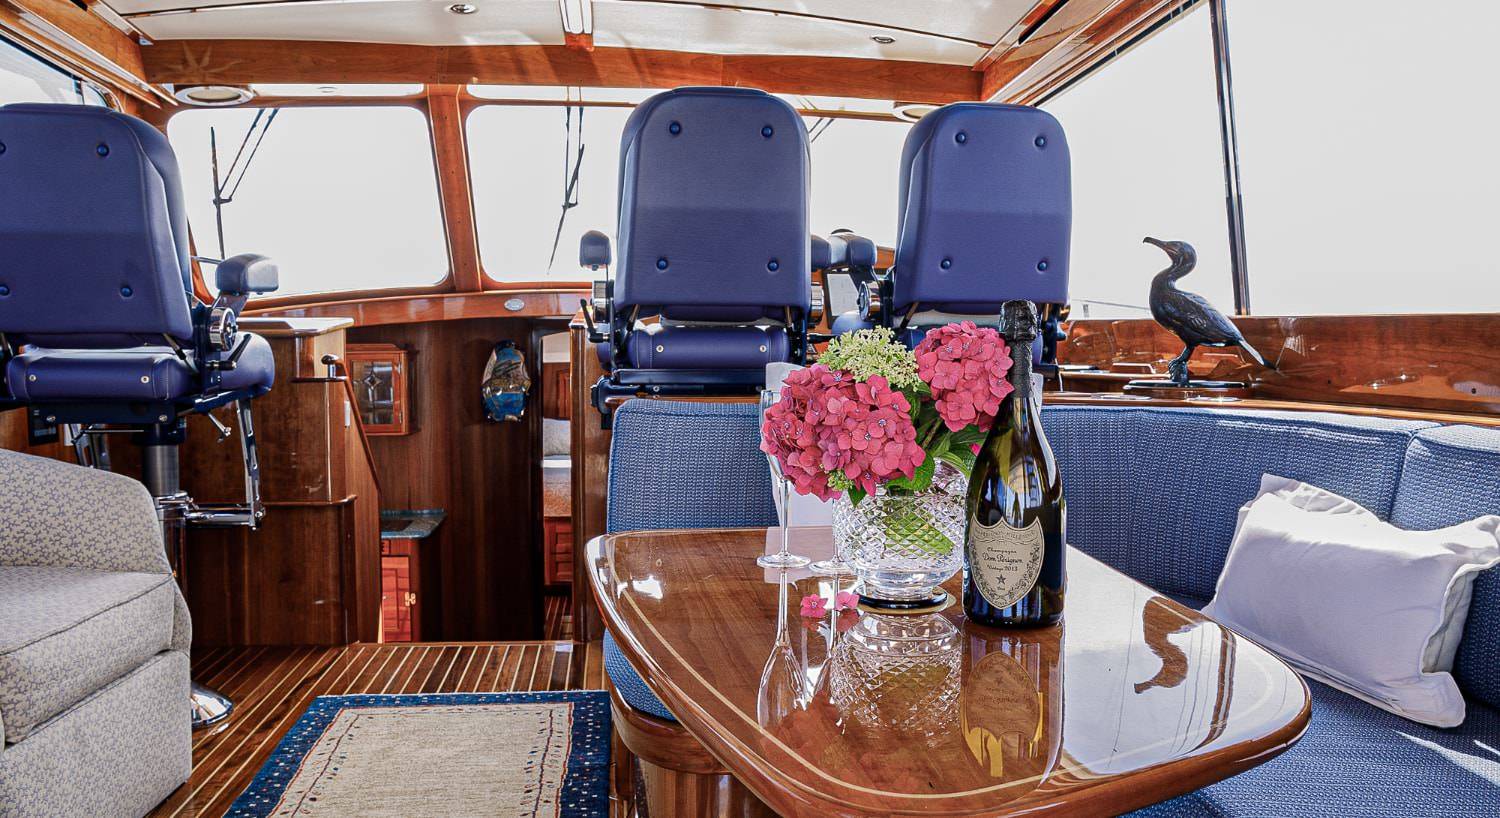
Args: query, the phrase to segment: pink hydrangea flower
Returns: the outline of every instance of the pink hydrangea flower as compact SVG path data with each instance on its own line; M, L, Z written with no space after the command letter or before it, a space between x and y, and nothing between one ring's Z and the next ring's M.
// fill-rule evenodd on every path
M1005 378L1013 362L1008 349L996 330L978 327L969 320L958 324L951 324L930 331L914 350L918 365L918 375L931 388L935 406L946 427L954 433L972 425L987 429L992 424L1002 400L1014 389Z
M835 601L835 609L839 611L847 611L856 609L859 602L859 595L849 591L841 591L836 594Z
M802 598L800 604L800 615L804 617L821 617L824 613L828 600L816 594L810 594Z
M819 364L791 373L783 383L780 401L767 410L762 430L762 450L775 457L796 492L828 500L842 493L828 482L831 475L838 472L867 493L873 493L883 483L898 476L910 477L927 456L916 440L916 430L910 416L910 406L904 394L890 386L884 377L876 375L861 383L846 372Z

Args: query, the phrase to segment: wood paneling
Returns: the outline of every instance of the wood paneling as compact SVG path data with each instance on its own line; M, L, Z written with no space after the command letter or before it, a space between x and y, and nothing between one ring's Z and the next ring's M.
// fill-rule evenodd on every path
M1268 761L1297 742L1310 722L1310 695L1300 676L1272 653L1074 549L1068 549L1068 610L1064 623L1028 630L983 628L965 621L960 605L922 618L827 613L811 620L796 615L797 601L810 592L833 597L827 578L761 569L755 561L776 537L772 529L623 532L596 539L587 548L591 589L621 650L686 729L754 795L783 815L1115 815L1206 786ZM841 632L882 622L916 622L928 639L911 632L907 650L895 659ZM817 558L833 554L831 528L792 529L792 551ZM809 693L771 686L779 678L820 680ZM944 587L956 595L960 582L955 575Z
M583 545L605 531L610 432L602 426L601 417L590 401L590 390L603 374L594 345L589 341L582 317L577 317L569 325L571 345L571 384L572 524L574 541L573 622L577 639L588 640L602 638L603 631L598 609L591 595L584 590L588 587L587 564L583 556Z
M153 818L219 818L250 782L277 744L317 695L448 693L601 689L605 683L600 643L540 642L381 645L360 644L343 647L273 647L198 649L193 656L193 678L225 693L237 703L228 721L193 735L193 768L190 780L149 815Z
M568 420L572 416L571 363L544 363L542 367L542 400L544 417Z
M1274 371L1259 368L1235 351L1202 350L1193 357L1192 370L1198 376L1249 381L1255 399L1383 408L1445 414L1500 415L1500 314L1452 314L1448 315L1301 316L1253 316L1232 318L1250 343L1277 367ZM1083 319L1067 324L1068 340L1059 347L1059 362L1091 365L1107 372L1127 366L1165 371L1164 362L1181 351L1181 341L1152 320L1144 319ZM1075 376L1064 373L1065 386Z
M250 313L255 316L310 317L348 317L361 327L486 318L526 318L571 316L577 311L579 299L590 296L588 285L563 285L555 289L498 290L483 292L393 296L353 297L346 293L338 295L340 299L294 306L252 306Z
M448 517L422 548L432 554L423 588L425 636L446 639L536 638L542 631L542 586L540 490L540 402L533 398L521 423L495 423L483 414L479 390L483 369L495 343L509 338L523 352L535 384L540 351L532 348L532 321L487 318L359 328L351 331L351 341L396 344L410 351L409 381L412 418L410 435L371 439L385 507L393 509L444 509Z
M178 84L308 82L369 83L409 82L670 88L688 85L749 86L776 92L941 103L979 98L980 74L960 65L834 57L735 55L602 47L589 51L543 45L435 46L332 42L328 41L206 40L162 40L142 49L147 76L154 82Z
M307 360L315 353L342 354L346 345L341 323L329 323L282 329L266 328L279 374L273 390L252 403L262 478L261 491L268 508L258 530L190 528L182 573L184 590L194 617L196 645L313 644L334 645L377 638L379 608L379 486L347 378L298 377L299 369L327 367ZM241 503L245 498L237 438L221 440L207 419L193 416L180 454L183 488L200 503ZM111 439L116 471L139 476L139 453L135 446ZM233 430L238 422L229 409L216 413Z

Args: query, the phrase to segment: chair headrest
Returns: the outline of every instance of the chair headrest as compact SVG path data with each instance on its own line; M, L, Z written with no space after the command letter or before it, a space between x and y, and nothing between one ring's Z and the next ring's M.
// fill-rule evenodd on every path
M926 115L909 133L904 145L899 183L898 236L893 277L893 307L899 313L918 303L921 309L970 314L997 313L1005 300L1025 299L1041 303L1067 302L1071 218L1070 157L1063 129L1052 115L1034 107L988 103L953 103Z
M680 313L701 311L716 321L806 311L810 289L810 236L808 230L809 153L806 129L798 113L783 100L754 89L688 87L657 94L639 105L625 124L621 145L615 296L620 307L678 307Z
M101 107L53 104L13 104L0 107L0 260L0 330L40 344L40 337L73 336L92 338L90 345L111 346L110 335L193 337L188 297L191 287L187 224L176 160L164 134L143 121Z

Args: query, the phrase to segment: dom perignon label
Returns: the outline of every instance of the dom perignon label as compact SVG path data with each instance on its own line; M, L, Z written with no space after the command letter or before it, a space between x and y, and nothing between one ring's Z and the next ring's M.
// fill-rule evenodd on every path
M993 526L986 526L976 519L971 519L967 557L974 586L994 608L1007 608L1023 598L1035 585L1040 575L1044 554L1044 538L1040 519L1035 519L1024 528L1015 528L1002 521Z

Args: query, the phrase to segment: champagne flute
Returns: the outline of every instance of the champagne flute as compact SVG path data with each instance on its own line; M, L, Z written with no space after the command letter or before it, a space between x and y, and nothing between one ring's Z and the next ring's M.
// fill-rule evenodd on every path
M779 462L774 455L767 454L767 458L774 482L780 494L782 515L781 536L781 545L778 553L771 555L763 555L757 558L757 564L762 567L787 569L807 566L810 561L808 557L789 553L790 504L789 481L782 472ZM764 431L766 413L780 398L779 392L766 388L760 392L760 409L761 427Z
M757 720L763 727L774 728L783 723L798 710L806 708L806 682L803 665L798 661L788 633L789 580L786 569L780 569L779 574L777 629L772 648L764 667L757 693Z

